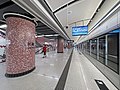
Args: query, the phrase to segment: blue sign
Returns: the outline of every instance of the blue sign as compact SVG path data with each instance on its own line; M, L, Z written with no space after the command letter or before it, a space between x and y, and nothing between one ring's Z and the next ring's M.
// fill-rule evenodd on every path
M75 26L77 27L72 27L72 36L87 35L88 33L88 26Z
M117 30L114 30L108 33L119 33L120 31L120 29L115 29Z

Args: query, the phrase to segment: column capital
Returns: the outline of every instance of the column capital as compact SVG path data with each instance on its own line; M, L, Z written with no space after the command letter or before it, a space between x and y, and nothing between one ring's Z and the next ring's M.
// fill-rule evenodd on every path
M25 19L32 22L37 26L37 22L33 19L30 17L23 14L10 12L5 13L3 15L3 17L6 21L6 18L11 17L16 17Z

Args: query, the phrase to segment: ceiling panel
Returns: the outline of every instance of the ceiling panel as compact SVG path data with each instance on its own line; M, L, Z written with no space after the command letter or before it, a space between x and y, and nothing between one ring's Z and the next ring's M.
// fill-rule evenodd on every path
M64 26L69 25L69 28L68 29L64 28L66 32L70 37L72 39L76 41L78 38L78 36L72 36L72 26L76 26L75 25L79 26L83 25L87 25L92 17L96 11L96 10L102 1L103 0L81 0L83 1L79 1L75 3L74 3L71 5L67 7L66 7L59 11L55 13L56 16L60 22L63 27L66 27ZM87 21L82 21L82 20L86 20Z
M67 15L67 9L62 10L58 12L55 14L63 26L66 26L67 24L67 18L68 18L68 24L79 21L79 20L90 19L92 18L92 16L96 10L102 0L85 0L81 2L74 5L70 7L69 5L68 10L68 12L70 12L70 14L68 14L68 17ZM85 22L86 25L88 22Z
M60 7L72 1L75 1L73 0L45 0L52 10L53 11L54 11Z

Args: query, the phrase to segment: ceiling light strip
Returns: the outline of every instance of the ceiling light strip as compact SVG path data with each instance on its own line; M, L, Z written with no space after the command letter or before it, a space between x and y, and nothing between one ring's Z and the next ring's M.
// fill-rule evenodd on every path
M72 0L71 2L67 3L64 5L55 10L53 13L57 13L57 12L62 10L63 9L67 7L68 4L68 6L72 5L77 2L81 2L85 0Z
M42 5L47 11L50 15L55 21L58 25L68 38L69 40L70 38L67 34L62 25L59 21L55 14L53 13L51 9L47 3L47 1L43 0L39 0L39 1Z
M95 16L102 6L104 4L105 0L102 0L100 4L96 10L88 24L89 25Z
M49 0L44 0L45 3L48 7L51 12L53 12L53 10L48 1Z
M55 13L65 8L66 7L68 7L66 6L74 3L79 0L72 0L71 2L67 3L64 5L55 10L53 13Z
M43 11L48 18L49 16L49 18L57 27L62 33L62 35L63 33L65 37L66 36L67 37L64 32L63 32L57 24L49 14L45 9L40 3L38 0L30 0L38 9Z
M53 11L54 13L60 10L65 7L67 7L67 5L71 5L69 4L75 2L75 0L70 0L70 1L64 4L57 8Z
M59 36L59 34L54 34L52 35L37 35L37 37L45 37L43 36L50 37L55 36Z
M90 30L89 34L92 32L103 22L111 15L119 8L120 8L120 1L107 13L95 26Z

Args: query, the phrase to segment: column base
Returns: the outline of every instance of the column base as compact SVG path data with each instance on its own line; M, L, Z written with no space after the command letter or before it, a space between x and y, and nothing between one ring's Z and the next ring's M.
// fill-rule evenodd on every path
M56 52L59 53L64 53L62 52Z
M10 74L6 73L5 76L11 78L22 76L27 74L31 72L36 68L34 66L34 68L25 72L20 73L16 74Z

